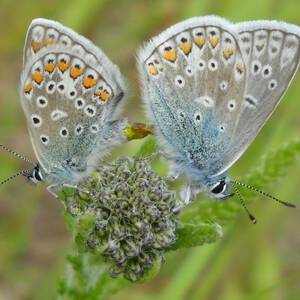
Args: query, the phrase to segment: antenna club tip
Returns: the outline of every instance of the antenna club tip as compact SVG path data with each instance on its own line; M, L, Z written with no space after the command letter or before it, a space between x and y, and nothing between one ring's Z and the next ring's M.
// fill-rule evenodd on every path
M257 224L257 221L255 217L251 215L250 214L250 218L253 224Z

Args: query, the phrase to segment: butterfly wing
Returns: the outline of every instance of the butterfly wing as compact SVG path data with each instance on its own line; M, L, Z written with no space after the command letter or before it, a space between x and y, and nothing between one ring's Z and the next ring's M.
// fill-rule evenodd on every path
M231 23L219 17L210 16L208 17L196 17L175 25L156 37L142 48L138 57L138 63L143 85L143 98L149 114L157 128L159 135L166 146L175 153L176 159L194 167L205 175L211 175L222 169L224 156L229 150L229 145L233 130L236 124L241 103L237 101L244 95L246 71L241 52L238 45L237 37L231 29Z
M110 122L116 116L120 101L124 94L124 84L118 68L109 60L105 54L88 40L60 24L53 21L42 19L34 19L28 30L24 50L24 59L20 93L22 106L25 113L34 150L39 162L48 174L67 170L65 164L73 160L78 170L97 154L102 155L101 151L108 147L110 142L108 135L111 131ZM117 130L117 126L113 123L113 128ZM65 174L66 178L71 175Z
M247 69L247 74L245 92L243 96L240 100L241 104L238 114L238 118L233 133L230 150L224 160L224 168L218 172L223 173L241 156L251 143L279 103L281 99L288 87L297 69L299 63L300 49L300 28L297 26L275 21L255 21L253 22L246 22L232 25L232 31L236 30L239 37L239 44Z

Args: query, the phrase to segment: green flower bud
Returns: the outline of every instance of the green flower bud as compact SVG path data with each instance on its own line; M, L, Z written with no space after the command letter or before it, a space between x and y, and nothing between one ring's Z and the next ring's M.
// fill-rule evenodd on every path
M175 231L177 224L178 209L179 205L175 196L175 192L170 192L164 179L156 174L151 167L151 162L146 159L137 159L123 158L117 160L109 165L100 165L93 174L81 183L78 190L74 190L73 195L67 195L64 200L67 212L76 218L88 214L93 216L92 228L85 230L88 234L77 233L80 237L79 241L85 249L94 251L102 255L110 265L110 271L112 278L121 275L131 281L140 281L149 274L157 273L165 251L176 241ZM82 192L88 190L90 194Z

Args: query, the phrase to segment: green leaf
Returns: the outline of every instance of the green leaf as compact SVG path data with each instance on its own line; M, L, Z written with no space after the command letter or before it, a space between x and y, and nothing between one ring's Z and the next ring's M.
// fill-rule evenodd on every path
M89 234L94 226L95 222L95 218L93 214L87 214L78 218L75 226L74 235L75 235L74 239L79 250L82 251L86 251L85 242L87 241L88 237Z
M147 136L149 137L145 138L145 141L141 146L139 150L136 154L135 156L138 157L146 157L152 154L156 151L158 146L157 143L156 138L152 136Z
M201 245L213 243L222 238L223 234L222 227L217 224L197 223L199 224L189 224L185 223L187 224L182 224L176 229L177 239L174 245L169 250L175 250L181 248L187 248L199 246Z
M294 139L289 142L276 150L269 153L262 158L261 162L257 164L259 166L252 170L247 177L245 177L244 181L257 187L266 189L265 188L275 183L283 176L287 173L289 167L296 163L300 153L300 139ZM250 196L252 194L253 199L253 194L251 191L247 191Z
M113 294L130 284L128 281L121 277L114 279L109 276L107 268L101 256L90 253L80 253L76 255L69 255L65 278L60 281L57 290L59 297L58 299L64 299L73 300L81 299L96 300L107 299L108 296Z

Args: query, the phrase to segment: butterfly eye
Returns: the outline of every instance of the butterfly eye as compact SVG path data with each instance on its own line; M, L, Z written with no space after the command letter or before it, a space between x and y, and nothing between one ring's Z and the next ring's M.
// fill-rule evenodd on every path
M36 167L33 172L32 174L33 180L34 181L35 179L37 183L38 182L43 181L43 177L41 173L41 170L37 167Z
M211 192L214 194L219 194L223 193L226 189L227 186L225 181L224 179L222 180L217 183L211 188Z

